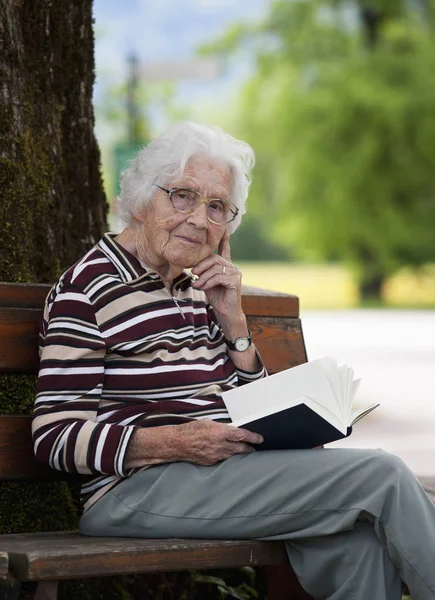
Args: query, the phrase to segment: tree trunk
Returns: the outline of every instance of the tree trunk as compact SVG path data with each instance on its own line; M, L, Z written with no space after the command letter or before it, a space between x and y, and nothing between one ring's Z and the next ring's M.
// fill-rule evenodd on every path
M92 90L94 79L92 12L92 0L0 0L0 280L16 282L53 282L98 240L106 228L106 203L100 175L99 153L93 130ZM0 533L77 528L78 518L77 506L64 483L29 485L9 483L0 485ZM19 376L1 376L0 381L0 413L30 412L34 402L35 382L33 377ZM16 590L7 590L4 583L0 593L1 598L16 598ZM83 598L81 592L73 597Z
M359 287L361 300L364 302L371 301L375 301L377 302L382 300L382 291L384 280L384 276L377 274L369 275L367 274L363 276Z
M387 274L385 270L380 263L379 259L375 254L372 249L364 245L358 246L359 270L360 274L359 279L359 289L360 297L363 302L368 302L373 301L378 302L382 300L382 290Z
M63 270L72 264L97 241L106 227L106 202L100 177L99 154L93 131L92 89L94 80L92 13L92 0L0 0L0 277L2 281L53 282Z

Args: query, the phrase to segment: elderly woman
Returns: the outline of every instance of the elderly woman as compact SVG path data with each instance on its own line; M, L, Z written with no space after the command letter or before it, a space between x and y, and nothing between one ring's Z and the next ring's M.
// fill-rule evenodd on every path
M103 536L285 539L289 558L303 586L315 598L376 600L401 598L401 578L408 583L414 600L435 600L435 509L414 477L400 460L383 452L340 449L260 452L262 436L230 426L220 392L266 376L241 307L241 273L230 259L229 236L240 223L245 206L254 156L249 146L212 127L183 122L172 127L141 151L122 176L120 203L126 227L119 235L108 234L76 264L64 273L47 298L41 332L41 362L33 425L35 456L56 469L96 476L82 487L84 513L81 519L82 534Z

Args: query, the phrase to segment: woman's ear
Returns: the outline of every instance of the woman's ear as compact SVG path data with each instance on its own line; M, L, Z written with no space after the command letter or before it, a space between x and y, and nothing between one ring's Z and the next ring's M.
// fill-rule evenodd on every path
M141 206L136 208L136 206L132 211L132 213L138 224L143 223L145 219L145 215L146 207L142 205Z

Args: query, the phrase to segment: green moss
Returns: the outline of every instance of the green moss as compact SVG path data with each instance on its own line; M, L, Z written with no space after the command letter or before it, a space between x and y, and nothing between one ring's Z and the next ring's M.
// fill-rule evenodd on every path
M32 410L36 393L36 377L32 375L0 375L0 408L1 414L29 414Z
M0 507L2 518L0 525L0 533L22 533L36 531L55 531L73 529L78 528L78 507L71 494L70 490L65 482L16 483L12 482L0 483Z

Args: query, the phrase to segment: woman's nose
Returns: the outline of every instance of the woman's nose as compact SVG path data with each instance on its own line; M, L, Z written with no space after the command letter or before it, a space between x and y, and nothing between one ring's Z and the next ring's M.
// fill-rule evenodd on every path
M208 204L203 201L193 212L188 215L187 222L193 225L198 228L203 229L208 227L208 220L207 216Z

